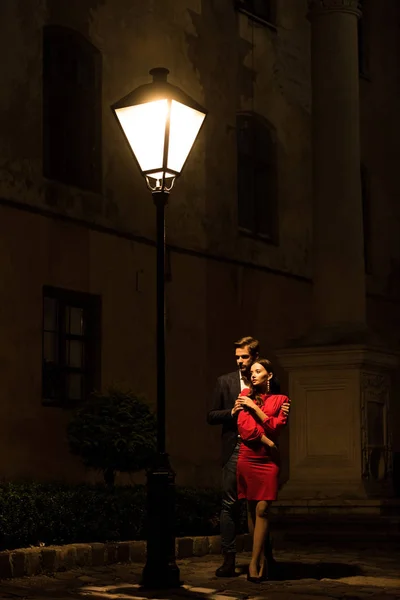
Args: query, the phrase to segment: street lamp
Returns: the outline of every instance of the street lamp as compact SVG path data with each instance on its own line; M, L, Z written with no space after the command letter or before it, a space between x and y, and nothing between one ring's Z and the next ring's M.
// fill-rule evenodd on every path
M114 112L149 188L156 206L157 290L157 454L155 462L147 474L147 558L143 573L143 586L150 588L168 588L180 586L179 570L175 558L174 510L175 506L175 474L171 468L166 448L165 405L166 392L165 387L165 207L176 178L181 172L206 116L206 111L183 91L167 82L168 69L156 68L150 71L153 81L138 88L112 106Z

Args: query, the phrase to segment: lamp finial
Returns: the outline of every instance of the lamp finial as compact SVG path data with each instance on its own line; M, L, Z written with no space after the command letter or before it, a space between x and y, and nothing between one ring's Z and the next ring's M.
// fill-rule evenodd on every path
M153 82L166 82L169 71L167 68L162 67L158 67L151 69L148 73L153 76Z

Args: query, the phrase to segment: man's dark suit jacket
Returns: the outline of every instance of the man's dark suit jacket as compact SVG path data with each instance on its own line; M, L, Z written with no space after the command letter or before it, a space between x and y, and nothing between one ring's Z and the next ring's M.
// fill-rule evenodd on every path
M218 378L212 397L211 409L208 413L207 418L207 422L211 425L222 425L222 464L225 465L231 456L238 440L237 413L234 417L230 414L234 406L235 402L241 391L239 370Z

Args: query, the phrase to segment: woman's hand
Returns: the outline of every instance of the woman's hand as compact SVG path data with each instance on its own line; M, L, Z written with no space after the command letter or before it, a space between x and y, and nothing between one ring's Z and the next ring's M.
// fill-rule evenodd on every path
M268 447L273 450L277 450L277 446L276 445L271 439L264 435L261 438L261 442Z
M239 396L240 399L241 397L242 402L242 404L241 402L242 407L246 407L255 411L259 408L252 399L246 396Z
M281 407L281 411L283 412L285 416L288 416L290 411L290 402L284 402Z
M235 402L235 404L231 412L231 415L234 416L240 411L242 410L243 398L242 396L238 396L238 397Z

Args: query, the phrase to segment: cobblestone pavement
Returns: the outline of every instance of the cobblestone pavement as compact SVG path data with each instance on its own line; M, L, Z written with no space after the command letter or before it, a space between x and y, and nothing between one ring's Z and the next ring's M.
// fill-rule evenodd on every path
M244 573L232 579L218 579L213 575L220 562L220 557L211 555L178 561L184 585L180 589L167 592L151 592L143 590L139 584L143 565L135 563L77 569L57 573L51 576L43 575L20 579L0 581L0 598L26 599L95 600L110 599L135 600L150 599L185 600L185 598L205 600L244 600L248 598L256 600L305 600L334 599L354 600L368 598L383 600L400 599L400 556L398 550L373 548L341 551L318 547L290 549L275 552L279 567L275 580L256 585L248 582ZM241 553L238 557L238 566L243 572L250 559L250 553Z

